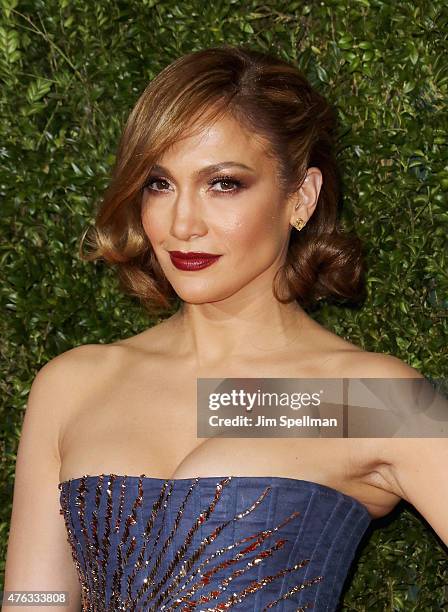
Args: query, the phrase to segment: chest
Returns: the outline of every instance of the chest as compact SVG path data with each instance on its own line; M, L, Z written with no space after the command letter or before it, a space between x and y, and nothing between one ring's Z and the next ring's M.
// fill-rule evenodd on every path
M276 437L248 438L217 437L197 438L197 377L212 378L245 378L250 373L240 368L192 373L171 367L170 369L144 372L135 370L101 388L97 393L89 393L85 400L66 422L61 440L62 466L63 476L69 477L83 473L104 473L135 474L143 473L156 477L188 477L192 475L224 474L255 475L280 475L292 478L301 478L334 485L358 476L364 469L365 458L357 450L359 446L356 440L336 438L280 438ZM293 371L282 369L282 377L292 377ZM305 374L311 378L317 374L310 369ZM257 376L262 377L264 372L258 372Z

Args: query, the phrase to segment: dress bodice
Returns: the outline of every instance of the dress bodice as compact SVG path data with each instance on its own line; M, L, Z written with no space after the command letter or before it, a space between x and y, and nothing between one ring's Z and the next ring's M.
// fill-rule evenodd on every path
M335 489L310 481L279 477L203 477L166 480L152 477L102 474L93 476L86 475L59 483L61 510L81 586L83 610L213 611L227 610L259 612L271 609L284 612L312 609L316 612L330 612L335 610L349 569L360 541L372 519L365 506L355 499Z

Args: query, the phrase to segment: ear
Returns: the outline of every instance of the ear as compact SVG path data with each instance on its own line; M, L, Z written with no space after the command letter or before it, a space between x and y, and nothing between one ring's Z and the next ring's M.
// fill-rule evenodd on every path
M290 220L291 225L295 226L297 219L302 219L305 225L314 211L316 206L323 181L322 173L316 166L308 168L306 176L300 188L296 193L291 203L292 210Z

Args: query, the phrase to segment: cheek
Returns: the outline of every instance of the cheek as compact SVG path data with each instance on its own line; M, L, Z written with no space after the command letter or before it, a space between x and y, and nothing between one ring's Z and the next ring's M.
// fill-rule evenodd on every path
M161 239L165 230L162 217L159 215L154 214L154 209L147 204L143 203L141 213L141 219L144 230L147 236L151 243L156 243L160 239Z
M245 214L236 214L230 214L222 215L218 218L213 218L213 224L209 225L209 229L213 235L216 242L216 246L229 255L238 256L244 256L249 246L256 236L256 225L253 218Z
M222 222L216 226L216 232L229 247L229 251L240 252L241 256L247 256L248 250L253 254L261 254L271 252L276 250L281 242L281 237L283 234L281 226L281 219L277 212L269 206L262 210L256 210L250 214L246 213L236 214L226 220L222 218Z

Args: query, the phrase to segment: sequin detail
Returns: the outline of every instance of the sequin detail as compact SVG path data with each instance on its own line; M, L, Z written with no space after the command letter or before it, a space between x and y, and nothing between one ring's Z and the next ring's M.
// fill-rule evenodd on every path
M143 482L146 475L138 476L137 495L131 500L130 513L124 511L128 476L100 475L90 482L87 475L80 477L75 499L70 500L75 488L70 486L70 481L59 483L61 508L60 512L64 519L71 551L81 586L82 611L95 612L122 610L201 612L216 612L230 609L247 599L248 606L257 592L285 576L297 573L310 562L304 559L273 574L259 577L263 562L285 546L287 539L278 535L287 524L299 518L300 512L293 512L273 528L257 532L239 539L226 546L219 547L219 535L255 511L260 504L266 503L271 491L271 486L266 486L260 495L242 511L216 525L196 545L198 531L205 532L210 518L222 500L223 492L232 480L231 475L216 482L214 493L185 532L180 545L173 550L173 544L185 511L199 482L200 477L194 478L175 510L175 518L169 526L166 519L176 480L165 480L152 505L148 519L143 526L144 492ZM323 575L301 581L265 605L263 611L271 609L300 591L324 579ZM87 512L87 497L92 481L95 485L92 512ZM243 577L246 587L233 591L234 580ZM71 513L72 500L78 509L78 530ZM117 484L120 488L118 499L118 508L114 508L112 495ZM104 523L103 534L98 533L100 505ZM118 546L111 546L111 534L117 534ZM314 606L311 602L296 609L301 612ZM217 548L210 552L209 546L216 541Z

